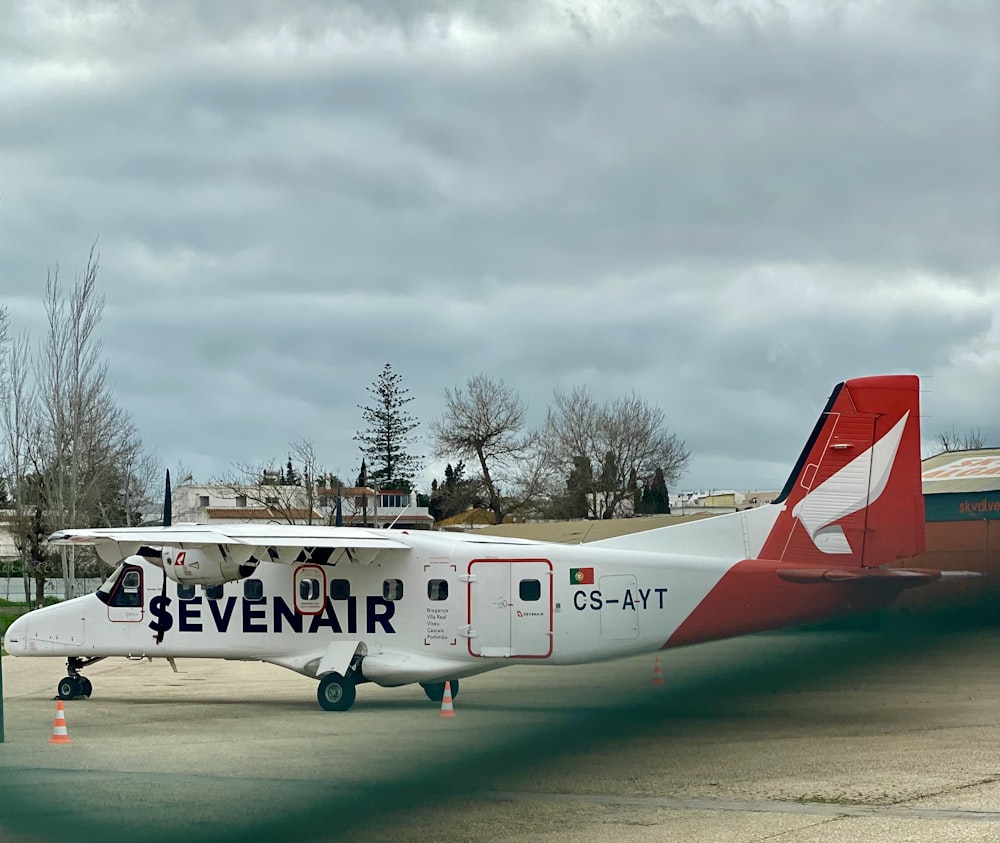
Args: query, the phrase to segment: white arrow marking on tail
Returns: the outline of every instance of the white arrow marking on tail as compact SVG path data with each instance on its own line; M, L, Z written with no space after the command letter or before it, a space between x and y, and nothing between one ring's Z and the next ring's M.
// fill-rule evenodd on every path
M829 525L866 507L878 499L887 485L909 414L908 410L897 424L880 440L806 495L793 509L792 515L799 519L820 551L829 554L850 554L852 550L841 527Z

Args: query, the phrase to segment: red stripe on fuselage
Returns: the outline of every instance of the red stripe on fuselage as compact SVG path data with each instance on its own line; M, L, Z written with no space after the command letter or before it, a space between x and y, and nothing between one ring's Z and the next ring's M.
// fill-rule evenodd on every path
M727 572L664 644L664 648L691 644L773 629L820 621L844 615L870 611L884 607L897 597L903 585L893 581L861 581L796 583L783 580L775 573L782 568L802 569L807 566L757 559L740 561ZM816 567L823 571L830 566Z

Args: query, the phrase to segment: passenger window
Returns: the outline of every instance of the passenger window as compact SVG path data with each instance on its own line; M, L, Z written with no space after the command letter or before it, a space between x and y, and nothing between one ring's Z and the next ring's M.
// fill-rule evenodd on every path
M522 601L538 601L541 596L541 584L539 580L531 579L526 580L521 580L519 584L519 596Z
M309 578L304 578L299 580L299 599L302 601L314 601L319 599L320 595L320 584L317 579Z
M177 588L177 595L179 600L190 600L194 598L195 594L195 585L188 583L178 583Z
M262 581L255 579L245 579L243 583L244 598L249 601L258 602L263 600L263 586Z
M390 601L401 600L403 596L403 581L396 579L388 579L383 582L383 599Z
M330 595L332 600L345 600L349 598L351 592L350 581L345 579L332 579L330 585Z
M223 585L221 584L206 586L204 590L205 592L205 596L210 600L218 600L222 598L223 594Z
M439 579L433 579L428 581L428 598L433 601L442 601L448 599L448 584L447 580Z

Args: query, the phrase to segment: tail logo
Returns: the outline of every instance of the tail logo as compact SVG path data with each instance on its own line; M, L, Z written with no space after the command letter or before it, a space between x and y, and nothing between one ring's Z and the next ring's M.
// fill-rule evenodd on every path
M853 552L842 528L834 523L873 504L886 488L909 415L908 410L892 429L876 443L809 492L793 507L792 516L800 521L818 550L827 554L849 554Z

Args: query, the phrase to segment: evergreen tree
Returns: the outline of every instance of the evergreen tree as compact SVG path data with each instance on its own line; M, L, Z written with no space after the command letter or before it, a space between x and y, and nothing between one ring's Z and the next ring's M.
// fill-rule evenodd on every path
M435 479L432 483L429 507L430 513L437 521L466 511L471 507L479 507L483 505L481 497L481 481L477 478L465 478L465 463L459 460L453 468L451 462L446 465L444 482L440 483Z
M399 489L408 493L412 490L415 475L421 467L421 458L409 452L416 439L410 434L420 423L403 408L414 399L409 390L401 386L401 376L393 371L387 362L378 377L367 389L373 399L369 405L358 405L368 427L355 435L354 439L359 442L363 456L371 461L373 469L368 477L382 489Z
M643 488L640 511L644 514L670 514L668 491L665 482L665 476L662 468L657 468L650 482Z
M428 511L431 516L436 522L444 518L443 496L440 492L439 485L437 479L432 479L431 492L429 498Z
M615 514L615 506L611 495L619 486L618 476L619 472L618 462L614 453L609 450L604 456L601 473L596 491L604 497L604 509L600 514L603 519L612 519Z
M639 514L641 505L641 492L638 487L638 481L636 469L634 467L630 469L628 483L627 487L628 497L631 501L633 514Z
M592 464L589 458L584 456L574 457L573 468L567 480L567 490L566 513L564 517L573 518L586 518L588 513L588 497L593 490Z

